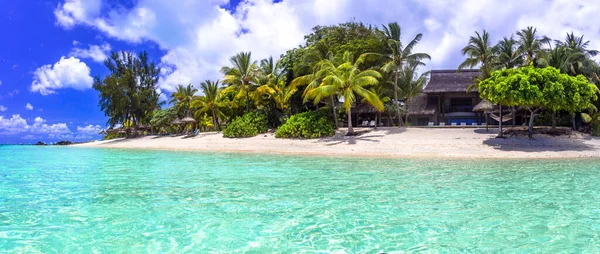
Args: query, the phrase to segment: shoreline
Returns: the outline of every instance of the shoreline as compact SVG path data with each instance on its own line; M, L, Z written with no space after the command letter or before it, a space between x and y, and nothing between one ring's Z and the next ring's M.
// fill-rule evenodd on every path
M426 158L451 159L555 159L600 158L600 139L577 133L570 136L552 137L545 135L536 135L534 140L530 140L526 137L509 137L505 139L496 139L497 129L487 132L483 129L463 128L403 128L391 127L372 130L360 136L346 137L339 131L334 137L319 139L276 139L273 133L261 134L253 138L234 139L224 138L220 132L206 132L190 138L165 136L150 136L128 139L118 139L73 145L71 147L109 148L124 149L213 152L220 153L262 154L339 157L382 158L409 158L422 159Z

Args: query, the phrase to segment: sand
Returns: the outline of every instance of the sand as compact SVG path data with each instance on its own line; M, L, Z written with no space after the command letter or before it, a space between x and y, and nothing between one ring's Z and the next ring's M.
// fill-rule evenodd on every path
M220 132L202 133L194 137L149 136L130 139L118 139L106 141L98 141L75 146L80 147L139 149L182 150L220 152L277 154L359 157L405 158L580 158L585 157L600 158L600 139L578 133L570 136L552 137L544 135L536 135L534 141L524 137L508 137L504 139L495 138L498 131L490 129L489 133L485 129L463 128L403 128L392 127L375 129L356 137L346 137L343 130L330 138L308 140L288 139L276 139L273 133L263 134L252 138L234 139L224 138Z

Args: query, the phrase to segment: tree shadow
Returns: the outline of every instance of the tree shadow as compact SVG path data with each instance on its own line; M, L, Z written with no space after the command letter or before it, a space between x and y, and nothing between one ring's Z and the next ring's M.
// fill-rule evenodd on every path
M487 145L497 150L506 151L537 152L553 152L576 151L588 151L597 149L593 146L585 143L584 139L574 138L561 138L539 135L533 139L529 139L525 137L503 138L490 138L484 141L483 144Z
M385 136L386 135L366 134L362 134L364 135L354 136L336 135L336 136L329 138L327 138L319 139L318 142L323 142L327 146L331 146L343 144L355 145L358 141L376 142L380 142L378 139Z

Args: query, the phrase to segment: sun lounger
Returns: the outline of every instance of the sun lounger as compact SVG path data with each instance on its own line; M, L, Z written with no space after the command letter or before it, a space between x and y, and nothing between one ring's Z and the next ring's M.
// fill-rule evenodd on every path
M479 125L475 122L474 122L470 125L473 126L477 126Z
M376 121L373 120L369 122L369 127L376 127Z
M428 126L431 127L435 126L434 125L434 122L428 122Z
M441 122L440 121L439 126L446 126L446 123L445 122Z
M452 126L457 126L457 123L456 122L452 122L451 125Z
M466 122L462 122L461 121L460 126L467 126L467 123Z

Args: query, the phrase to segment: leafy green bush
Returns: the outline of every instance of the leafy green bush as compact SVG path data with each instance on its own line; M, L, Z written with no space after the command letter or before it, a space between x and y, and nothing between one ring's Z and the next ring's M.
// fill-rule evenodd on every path
M310 111L294 115L282 125L278 129L276 132L276 138L317 138L335 135L331 117L327 113L322 110L317 111Z
M244 115L233 120L223 131L224 137L234 138L251 137L258 135L260 133L265 133L268 129L268 125L267 118L264 114L260 114L253 112L251 112Z

